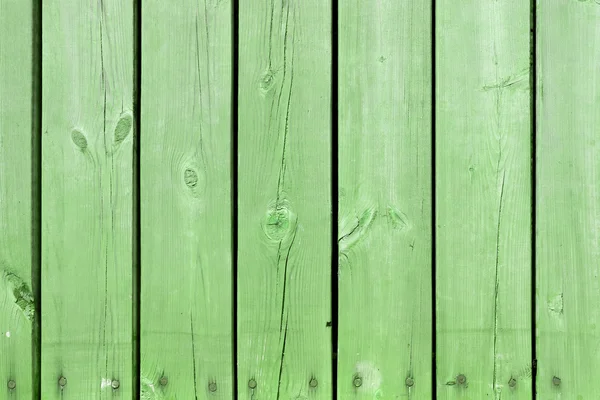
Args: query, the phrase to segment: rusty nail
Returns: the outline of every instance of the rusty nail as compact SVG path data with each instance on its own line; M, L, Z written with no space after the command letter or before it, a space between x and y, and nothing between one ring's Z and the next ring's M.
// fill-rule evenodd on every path
M558 377L554 376L552 379L552 382L554 386L560 386L561 382L561 379Z
M210 384L209 382L208 388L210 392L216 392L217 390L217 384L215 382L211 382Z
M412 387L414 384L414 379L411 377L407 377L405 381L405 385L408 387Z
M466 382L466 376L463 374L459 374L456 379L457 383L460 385L464 385Z
M311 378L309 382L309 386L312 388L316 388L318 386L318 382L316 378Z
M13 380L9 380L7 384L8 389L12 390L16 388L16 382Z
M166 376L162 376L159 380L159 384L162 386L166 386L168 383L168 378Z
M508 383L509 387L514 388L516 386L517 382L515 378L511 377Z

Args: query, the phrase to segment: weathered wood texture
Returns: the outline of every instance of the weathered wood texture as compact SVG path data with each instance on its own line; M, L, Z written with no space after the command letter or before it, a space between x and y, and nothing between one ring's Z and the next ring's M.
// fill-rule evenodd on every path
M232 135L232 2L215 0L202 2L187 0L175 4L157 0L143 1L142 34L140 175L141 215L141 393L142 399L233 399L233 310L231 153Z
M15 0L0 0L0 399L21 399L32 398L32 323L34 315L34 305L32 293L32 142L32 5L31 1Z
M105 0L97 2L46 0L43 5L42 176L42 399L127 399L132 397L132 164L133 28L133 1Z
M600 44L600 4L596 1L539 0L537 16L537 181L536 235L537 263L537 345L538 373L537 390L539 399L596 399L600 390L598 367L600 363L600 267L598 260L600 253L600 184L598 172L600 167L600 111L600 68L599 64Z
M531 399L531 177L530 50L530 3L516 0L502 2L473 0L463 1L439 0L436 4L436 90L435 94L436 122L435 148L436 152L436 288L437 326L436 336L437 399Z
M242 0L239 6L239 75L238 228L238 366L240 399L312 398L330 399L332 395L331 378L331 222L331 2L318 0L297 1L281 0Z
M339 308L338 399L404 398L413 399L431 399L432 347L432 304L431 155L431 86L432 82L431 47L431 1L400 2L393 0L374 2L339 1L339 149L339 215L338 234L339 256Z

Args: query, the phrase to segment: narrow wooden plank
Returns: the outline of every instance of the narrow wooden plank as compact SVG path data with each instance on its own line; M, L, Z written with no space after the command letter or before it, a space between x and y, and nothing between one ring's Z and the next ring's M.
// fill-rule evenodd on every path
M238 371L239 399L330 399L332 395L331 378L331 205L331 2L318 0L297 1L283 0L244 0L239 3L239 76L238 227Z
M144 0L142 7L142 52L140 193L141 197L141 393L142 399L233 399L233 311L231 154L232 134L232 2L217 0L186 0L173 3L157 0Z
M531 198L530 23L530 3L521 1L470 0L464 1L438 0L436 8L436 178L436 329L437 399L472 398L531 399Z
M597 370L600 363L600 282L599 248L600 182L598 173L600 166L599 152L600 148L600 72L599 65L600 43L600 4L596 1L538 1L537 20L537 108L536 253L537 345L538 373L537 390L539 399L590 399L598 397L600 386Z
M0 0L0 356L0 399L21 399L32 398L33 391L32 370L32 325L34 314L34 305L32 291L32 132L33 125L32 114L32 2L20 0Z
M406 398L411 399L432 399L432 298L431 159L432 155L431 128L432 49L431 36L431 1L420 0L407 2L388 0L373 2L344 1L339 1L339 162L339 219L338 226L339 260L339 310L338 399Z
M96 2L57 0L46 0L43 5L42 178L42 392L44 399L127 399L132 397L132 188L133 1L103 0Z

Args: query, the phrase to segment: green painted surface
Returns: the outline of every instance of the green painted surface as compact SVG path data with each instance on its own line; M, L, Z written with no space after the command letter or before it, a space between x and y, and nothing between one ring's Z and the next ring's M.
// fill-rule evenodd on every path
M339 308L338 399L375 399L384 398L431 399L432 347L432 299L431 158L432 154L431 131L431 1L399 2L395 0L374 2L339 1L339 115L339 145L338 150L339 182L339 212L338 233L339 255ZM361 380L359 388L354 384L356 377Z
M32 289L32 137L32 5L31 1L15 0L0 0L0 399L31 399L33 391L32 368L32 324L34 313ZM16 384L13 390L9 390L9 380Z
M239 6L239 148L237 156L239 169L238 184L238 302L237 307L238 329L237 356L240 399L330 399L332 395L331 334L331 294L330 290L331 268L331 69L331 2L318 0L296 1L241 0Z
M599 185L600 67L598 61L600 46L600 6L597 1L538 0L537 21L537 190L536 229L537 267L536 291L537 305L537 350L538 366L537 389L540 399L596 399L600 390L598 367L600 363L600 290L599 239L600 189ZM560 379L558 387L553 384L553 377Z
M516 0L502 2L473 0L463 1L439 0L436 4L436 143L436 314L437 320L436 345L437 399L531 399L531 376L532 362L531 337L531 166L530 63L530 3ZM515 378L515 387L509 386L510 378ZM461 384L460 374L467 379Z
M173 3L157 0L143 1L142 15L141 118L140 164L141 228L141 398L145 400L176 399L233 399L233 310L231 153L232 137L232 2L213 0L202 2L187 0Z
M134 389L134 217L134 23L134 2L44 0L42 33L37 30L31 1L0 0L0 399L36 399L36 359L42 358L42 399L132 399L139 390L141 400L233 398L234 354L237 350L238 396L242 399L370 399L375 398L532 400L532 304L530 3L518 1L436 1L436 91L432 100L431 1L356 3L339 2L339 70L331 71L332 5L329 1L244 0L239 3L239 87L233 88L233 2L225 1L143 2L140 170L141 250L141 375ZM537 172L536 235L538 399L586 399L597 398L596 366L600 360L598 257L597 131L599 102L597 45L600 41L600 7L592 0L537 0ZM338 205L331 204L331 72L339 72ZM37 228L42 233L42 347L38 353L32 332L37 254ZM339 279L339 347L331 349L331 279ZM37 127L35 68L41 68L32 38L43 41L42 127ZM233 234L238 237L238 342L233 342ZM232 154L233 89L239 92L238 154ZM432 249L432 151L435 146L436 248ZM332 223L337 223L339 277L331 277ZM42 223L36 219L37 162L42 162ZM338 394L332 394L332 352L337 351ZM237 199L232 191L233 161L239 164ZM436 143L431 142L431 106L436 108ZM431 292L433 251L436 256L436 294ZM437 397L430 392L433 367L437 374ZM431 332L433 300L437 311L437 332ZM233 232L233 206L238 207L238 232ZM42 133L41 161L36 149L38 128ZM333 206L338 206L339 221L331 221ZM434 333L437 347L433 366L431 350Z
M132 395L132 177L133 134L131 126L133 86L133 1L105 0L98 2L47 0L43 5L42 167L42 399L130 399Z

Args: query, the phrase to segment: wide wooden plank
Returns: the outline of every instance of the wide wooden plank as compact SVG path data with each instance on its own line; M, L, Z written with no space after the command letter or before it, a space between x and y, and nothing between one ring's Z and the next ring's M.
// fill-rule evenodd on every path
M239 399L270 399L307 398L332 399L331 377L331 206L331 1L244 0L239 3L239 56L238 211L238 297L237 308L238 330L238 356Z
M436 184L436 343L437 399L531 399L532 340L531 327L531 195L530 27L530 4L522 1L469 0L463 1L439 0L436 4L436 89L435 96L436 118Z
M233 399L233 307L232 234L232 153L232 1L214 0L202 2L186 0L173 3L157 0L147 0L142 3L142 27L140 179L141 213L141 280L140 329L141 351L141 399Z
M338 233L339 255L339 308L338 399L406 398L411 399L432 399L432 298L431 159L432 155L431 128L431 86L432 80L431 1L409 1L384 0L375 2L340 1L338 5L339 19L339 149L339 212Z
M0 0L0 399L31 399L33 391L32 368L32 324L34 316L34 304L32 292L32 146L33 121L32 116L32 23L32 2L28 0Z
M133 89L133 2L118 0L85 1L48 0L43 3L42 178L42 392L44 399L127 399L132 397L132 163L133 123L132 105Z
M600 364L600 271L599 258L600 170L600 69L599 65L600 45L600 6L597 1L538 0L537 21L537 151L536 251L537 347L538 371L537 390L539 399L572 399L580 400L597 398L600 388L597 369Z

